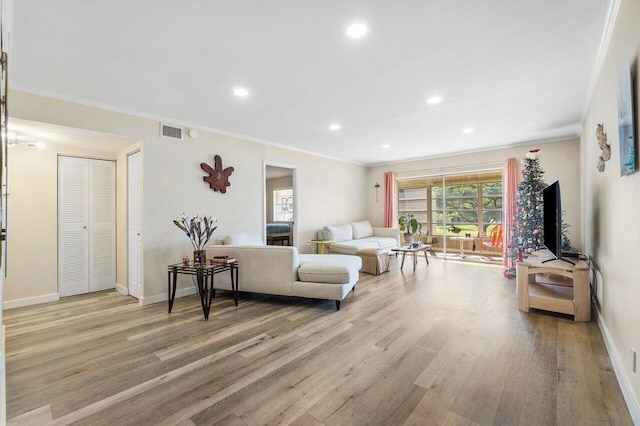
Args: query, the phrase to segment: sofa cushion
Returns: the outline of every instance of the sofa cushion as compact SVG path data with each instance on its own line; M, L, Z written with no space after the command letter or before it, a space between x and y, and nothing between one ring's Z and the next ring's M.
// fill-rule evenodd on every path
M397 239L393 238L383 237L368 237L361 240L362 241L370 243L375 243L378 249L382 250L386 250L397 247Z
M350 224L343 224L345 225L325 226L323 228L323 233L324 239L328 240L332 240L338 242L351 240L353 237L352 228Z
M376 241L368 241L368 237L364 239L352 240L336 243L331 244L329 248L331 253L338 253L342 254L355 255L358 251L366 249L377 249L380 247Z
M258 235L249 233L238 233L236 234L230 234L225 237L223 241L224 245L257 246L265 245L261 239Z
M359 239L373 236L373 229L369 221L364 221L351 223L352 230L353 234L353 239Z
M299 281L320 283L343 284L357 281L358 272L362 265L361 259L356 256L330 255L306 255L300 255L300 266L298 270L298 277Z

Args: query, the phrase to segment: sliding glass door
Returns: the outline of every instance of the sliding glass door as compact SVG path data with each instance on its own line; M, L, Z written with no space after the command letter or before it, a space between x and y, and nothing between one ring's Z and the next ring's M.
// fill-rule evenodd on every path
M423 224L422 241L432 244L432 249L446 257L486 256L501 250L491 248L491 236L495 228L501 226L502 219L502 172L498 171L443 175L408 179L398 181L399 207L399 215L411 215Z

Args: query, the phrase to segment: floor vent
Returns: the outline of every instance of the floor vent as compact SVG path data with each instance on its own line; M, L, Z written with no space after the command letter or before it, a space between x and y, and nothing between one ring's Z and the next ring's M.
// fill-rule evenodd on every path
M164 123L160 123L160 135L163 137L174 139L182 141L183 139L183 128L172 126Z

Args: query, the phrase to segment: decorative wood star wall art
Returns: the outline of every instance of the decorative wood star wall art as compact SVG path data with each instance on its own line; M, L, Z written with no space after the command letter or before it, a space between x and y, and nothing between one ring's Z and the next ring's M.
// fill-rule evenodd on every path
M228 167L224 169L222 167L222 158L218 155L214 155L214 168L205 163L201 163L201 168L209 174L209 176L204 176L202 181L209 182L210 188L215 191L219 191L222 193L226 193L226 187L230 186L229 177L234 170L234 167Z

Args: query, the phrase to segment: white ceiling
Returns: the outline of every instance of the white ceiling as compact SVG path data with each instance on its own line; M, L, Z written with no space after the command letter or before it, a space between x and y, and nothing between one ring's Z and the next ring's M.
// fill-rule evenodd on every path
M81 147L92 152L110 154L116 153L136 142L136 138L127 137L85 130L14 118L10 118L8 125L8 131L11 136L9 141L14 143L18 147L22 146L33 149L35 144L40 141L44 142L47 147L54 147L63 152L67 149L74 149Z
M202 130L210 130L365 164L373 164L512 145L520 143L577 136L606 21L610 0L490 0L486 1L384 0L270 1L248 0L116 0L100 2L81 0L22 0L14 2L10 84L15 89L159 119ZM356 41L345 36L346 25L355 20L366 21L369 31L365 37ZM233 86L247 86L251 95L241 99L232 95ZM426 105L426 98L438 94L445 99L438 105ZM328 130L333 121L343 126L337 133ZM463 128L475 128L474 133L462 134Z

